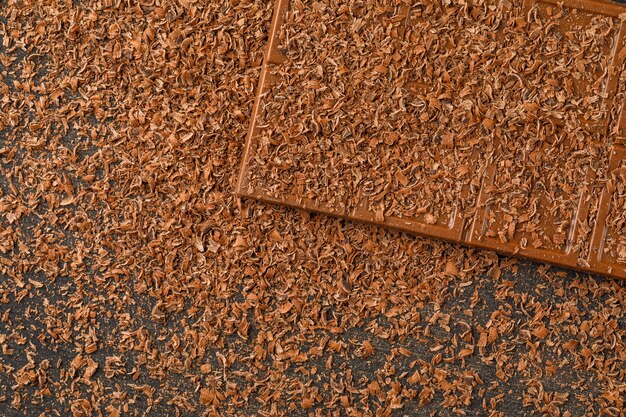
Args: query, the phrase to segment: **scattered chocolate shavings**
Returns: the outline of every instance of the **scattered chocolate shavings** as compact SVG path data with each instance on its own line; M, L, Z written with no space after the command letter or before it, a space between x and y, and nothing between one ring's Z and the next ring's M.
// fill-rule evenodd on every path
M160 0L136 2L96 1L26 1L0 0L0 409L3 415L124 416L364 415L619 415L624 406L624 357L626 289L622 283L499 257L495 254L236 198L234 190L272 14L272 1L248 0L234 1ZM385 86L404 97L407 113L379 114L379 135L369 135L365 118L356 126L364 137L337 150L331 142L318 157L328 163L340 150L373 171L358 178L384 216L417 213L435 224L447 221L447 205L420 205L415 189L441 203L457 197L454 176L474 190L482 163L465 148L484 146L457 135L464 125L439 120L449 104L472 100L475 87L456 85L455 68L431 63L419 73L425 78L449 74L452 97L423 93L434 85ZM416 28L430 23L437 32L473 21L477 30L475 68L498 57L488 55L492 36L483 26L508 27L508 10L477 2L424 2L404 30L403 2L302 2L295 6L325 18L326 30L312 29L317 43L349 21L356 31L346 42L365 53L373 40L390 51L374 56L376 66L364 65L359 85L390 82L408 53L425 63L426 50L404 45L405 36L429 36ZM412 154L392 155L393 146L409 150L408 140L384 123L404 119L409 123L447 127L433 144L423 130L421 161ZM386 96L334 96L313 72L308 94L329 112L368 98L363 118ZM316 149L306 136L266 134L268 150L275 152L274 169L289 172L305 160L283 157L279 146L293 140ZM476 113L473 132L492 136L500 124L498 112L488 115ZM311 164L291 185L315 191L319 185ZM441 181L419 178L444 150L458 152L434 169ZM620 214L610 218L615 232L608 254L619 254ZM334 125L311 117L306 134ZM620 170L600 174L605 182L620 180ZM323 61L322 72L336 70L338 83L342 69ZM341 184L329 181L327 186L343 199ZM540 112L528 99L518 111ZM592 32L583 39L603 50ZM600 19L593 30L614 30ZM409 110L414 103L424 110L415 118ZM376 158L387 153L394 157L377 166ZM508 29L522 36L525 24ZM388 171L378 185L375 172ZM595 103L580 104L593 113ZM624 194L617 185L617 205ZM297 119L287 122L300 129Z

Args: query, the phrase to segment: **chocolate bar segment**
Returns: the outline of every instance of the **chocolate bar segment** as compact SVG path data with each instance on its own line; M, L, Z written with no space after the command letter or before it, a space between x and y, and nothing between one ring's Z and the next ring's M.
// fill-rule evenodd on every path
M278 0L238 186L240 195L453 241L597 273L626 278L626 238L623 165L626 124L625 98L626 94L626 6L606 1L498 0L474 0L463 2L432 0L407 3L400 0L346 3L331 1Z

